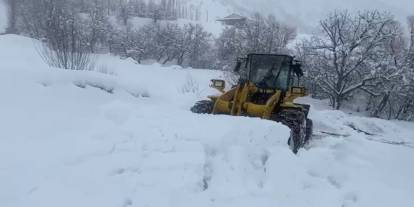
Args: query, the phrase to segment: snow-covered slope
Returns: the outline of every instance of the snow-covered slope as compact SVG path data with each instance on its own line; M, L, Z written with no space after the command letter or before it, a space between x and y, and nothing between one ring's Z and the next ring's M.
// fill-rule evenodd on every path
M3 0L0 0L0 34L4 32L6 28L7 24L7 10L4 4Z
M194 5L201 5L201 13L204 14L211 13L210 17L227 15L232 12L236 12L247 15L255 12L259 12L263 14L273 14L282 21L297 26L301 33L308 33L312 31L313 27L317 25L320 19L330 12L340 9L346 9L352 11L371 9L375 9L388 11L394 14L401 22L405 23L406 17L409 15L413 15L414 5L413 1L409 0L395 0L391 1L381 0L349 0L345 1L341 0L253 0L255 1L247 0L188 0L189 2L193 2Z
M188 109L195 101L215 92L207 87L210 78L219 78L223 75L217 71L183 69L176 67L162 67L158 65L136 65L132 61L104 55L99 57L98 72L72 71L50 68L43 64L33 48L34 40L12 35L0 36L0 127L0 206L10 207L95 206L105 207L152 206L156 207L217 206L262 206L316 206L411 206L414 202L413 162L414 158L414 123L392 122L349 115L341 112L328 110L321 102L306 98L300 101L313 104L311 115L315 122L315 138L306 149L301 150L297 155L293 155L286 144L289 131L286 127L274 122L251 118L192 114Z

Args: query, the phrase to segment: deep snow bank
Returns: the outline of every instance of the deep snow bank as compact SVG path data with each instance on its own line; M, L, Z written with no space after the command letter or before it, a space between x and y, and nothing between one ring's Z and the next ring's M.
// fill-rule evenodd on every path
M78 72L49 68L38 58L31 39L8 35L0 37L0 127L0 200L0 206L37 206L41 207L56 206L138 206L175 206L179 207L194 206L379 206L408 206L413 203L414 182L411 178L414 173L413 161L414 149L409 145L413 140L413 124L393 122L352 116L341 112L328 110L315 101L307 99L301 100L316 105L310 114L316 123L315 138L311 143L308 150L301 150L298 155L293 155L286 144L289 132L287 128L277 123L251 118L192 114L188 109L195 101L215 92L208 88L209 79L222 76L219 72L204 70L193 70L155 65L137 65L131 61L109 56L99 56L98 72ZM350 122L373 135L367 135L352 128ZM386 141L404 141L405 145Z
M265 161L271 148L281 148L288 156L292 156L285 145L288 134L288 128L272 122L254 119L191 114L188 109L194 101L211 92L208 86L209 79L221 75L215 71L185 70L178 68L163 68L157 65L139 66L130 61L121 61L114 57L99 57L98 69L106 73L68 71L50 68L43 64L33 48L34 40L11 35L0 37L0 54L1 72L0 91L2 95L0 124L5 127L0 131L1 182L0 195L0 206L120 206L124 205L149 206L167 206L173 203L183 204L201 199L206 205L210 199L205 191L210 190L218 194L222 191L247 194L248 189L242 188L244 182L253 189L258 189L265 174Z

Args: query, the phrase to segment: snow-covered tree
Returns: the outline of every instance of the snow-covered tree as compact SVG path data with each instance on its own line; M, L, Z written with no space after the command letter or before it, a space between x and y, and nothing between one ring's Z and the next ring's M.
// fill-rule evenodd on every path
M212 64L211 56L208 55L210 50L211 34L204 30L203 26L201 25L196 24L196 25L191 24L187 24L184 28L185 32L189 33L190 37L191 37L189 43L185 43L189 45L188 58L190 67L201 68L206 68Z
M321 29L321 33L312 37L312 40L305 43L306 51L310 61L307 62L309 70L309 78L313 79L314 81L324 94L329 97L333 108L340 109L343 102L351 96L355 91L362 90L371 94L376 93L371 90L377 85L379 80L394 75L384 73L382 69L385 63L383 58L384 44L397 36L398 32L393 29L395 21L390 14L376 11L368 11L352 14L346 11L338 11L331 14L325 19L320 22Z
M184 66L199 67L206 66L210 60L212 61L206 53L210 49L209 47L211 34L205 31L201 25L188 24L181 26L175 23L167 23L153 22L144 26L137 30L128 29L126 35L117 40L122 42L116 45L121 45L125 48L121 52L139 62L146 59L152 59L164 64L171 62Z
M402 105L399 100L405 96L406 90L405 91L407 72L407 64L406 60L407 50L402 28L398 22L395 22L386 28L394 35L383 42L383 45L376 52L376 59L378 62L376 63L377 73L381 74L381 79L378 80L378 84L369 91L365 91L370 96L367 109L371 111L372 116L377 117L385 117L389 119L400 116L396 114L399 109Z
M107 15L105 14L104 3L100 0L95 0L92 3L91 8L87 11L87 15L85 19L83 19L83 24L82 33L83 33L88 45L91 52L97 52L96 49L97 44L102 45L107 44L108 38L108 34L110 30L110 26Z

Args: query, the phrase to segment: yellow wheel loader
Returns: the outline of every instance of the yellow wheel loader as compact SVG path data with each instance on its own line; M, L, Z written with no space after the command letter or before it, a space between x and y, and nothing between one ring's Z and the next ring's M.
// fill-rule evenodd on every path
M306 96L307 92L305 88L300 85L300 79L303 75L300 63L291 56L274 54L250 54L245 58L238 58L236 66L234 71L239 74L240 78L237 85L226 91L225 80L213 80L210 86L216 89L221 93L217 96L209 96L209 100L198 101L190 110L195 113L214 114L224 114L236 116L241 116L258 117L279 122L287 126L291 129L290 137L288 143L292 151L295 153L311 138L312 132L312 120L308 119L309 105L299 104L294 103L295 98Z

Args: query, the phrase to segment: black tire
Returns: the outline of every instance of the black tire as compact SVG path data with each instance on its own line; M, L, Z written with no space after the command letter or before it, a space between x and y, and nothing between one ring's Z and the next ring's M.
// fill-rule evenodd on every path
M310 110L310 108L312 106L305 104L295 104L301 106L302 106L304 110L305 115L307 118Z
M292 151L296 154L300 148L304 146L305 142L306 132L305 122L306 118L305 117L305 113L301 111L292 109L285 109L274 115L272 115L271 119L275 121L279 122L287 126L291 129L290 136L289 141L288 139L288 144Z
M307 143L311 140L313 132L313 121L310 119L306 119L306 128L305 143Z
M193 113L204 114L211 114L213 110L214 106L214 102L210 100L201 100L203 101L198 101L191 109L191 110Z

